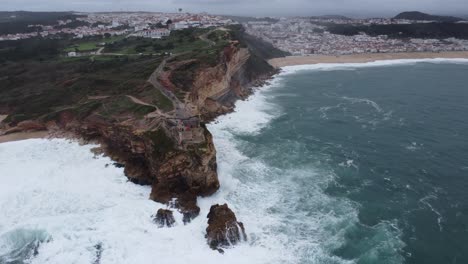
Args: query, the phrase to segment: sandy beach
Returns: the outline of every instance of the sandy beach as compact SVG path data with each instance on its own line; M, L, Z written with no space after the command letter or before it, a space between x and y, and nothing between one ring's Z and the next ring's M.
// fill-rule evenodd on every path
M0 144L3 143L14 141L18 141L22 140L40 138L46 138L50 135L48 131L38 131L24 132L20 132L3 135L2 136L3 132L0 128ZM8 117L7 115L0 115L0 123Z
M463 52L442 52L438 53L426 52L402 53L373 53L363 54L341 55L334 56L330 55L321 55L299 56L291 56L269 60L269 63L273 66L278 68L286 66L301 65L324 63L363 63L381 60L413 59L447 58L468 58L468 50Z
M3 143L15 141L19 141L29 139L43 138L47 138L49 136L49 132L47 131L37 131L33 132L22 132L9 134L0 136L0 144Z

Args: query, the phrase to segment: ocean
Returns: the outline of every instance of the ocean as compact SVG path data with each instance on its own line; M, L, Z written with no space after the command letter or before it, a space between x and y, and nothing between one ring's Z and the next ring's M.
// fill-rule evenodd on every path
M287 67L270 84L260 89L249 99L237 103L235 112L221 117L208 126L213 135L218 154L218 166L221 188L213 197L197 199L202 213L191 223L183 226L181 214L174 213L178 224L172 228L158 228L152 221L152 215L165 206L148 200L151 187L137 186L127 181L121 168L114 167L110 159L92 154L89 145L81 146L76 142L60 139L48 140L38 139L0 144L0 263L207 263L337 263L468 263L468 60L405 60L357 64L325 64ZM204 234L207 223L206 215L212 204L227 202L245 226L248 240L222 255L207 246Z

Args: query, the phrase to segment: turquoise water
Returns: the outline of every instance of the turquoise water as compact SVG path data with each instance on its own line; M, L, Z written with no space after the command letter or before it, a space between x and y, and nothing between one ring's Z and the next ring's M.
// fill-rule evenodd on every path
M272 232L296 258L283 261L294 263L468 263L468 64L418 62L407 64L383 65L371 67L344 66L295 70L290 68L276 80L274 85L261 93L265 105L262 110L242 110L247 128L258 113L269 114L271 120L254 131L239 131L243 121L239 117L233 116L240 124L229 131L238 151L247 158L231 169L232 175L248 186L244 189L255 194L234 194L232 200L262 214L274 224L264 227L264 232ZM230 155L221 148L220 164L229 163ZM222 135L214 129L215 139Z

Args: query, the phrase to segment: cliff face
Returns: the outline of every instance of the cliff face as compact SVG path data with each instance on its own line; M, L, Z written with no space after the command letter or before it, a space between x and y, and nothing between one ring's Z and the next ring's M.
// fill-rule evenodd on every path
M274 74L275 70L245 44L233 39L230 31L222 30L219 35L223 38L222 42L205 50L188 54L175 55L168 58L150 58L151 65L159 65L146 83L135 81L135 88L116 93L112 87L106 88L101 94L84 97L80 94L68 94L66 106L59 104L52 106L50 102L37 105L42 114L25 122L34 122L35 126L25 125L19 120L27 118L20 114L11 114L4 123L4 132L47 129L61 135L73 135L87 140L99 142L102 146L102 151L118 163L125 167L125 175L134 183L152 186L151 199L175 207L184 214L185 224L197 216L200 210L196 204L197 196L209 196L218 190L219 184L217 173L216 152L211 134L203 123L232 110L235 101L247 97L251 92L253 86L258 85ZM52 80L60 86L57 91L70 88L75 93L75 85L81 81L78 75L74 74L71 80ZM97 74L95 84L108 85L106 81L101 79L102 75ZM165 102L173 106L173 110L165 110L160 106ZM16 108L16 104L12 100L9 104ZM124 73L134 69L128 68ZM56 102L62 97L57 96ZM129 64L122 63L122 67Z
M274 69L262 60L264 64L259 68L254 68L257 66L256 61L260 59L246 47L242 47L238 42L232 42L230 45L225 47L219 56L219 63L214 66L201 68L196 71L193 78L193 84L191 89L187 98L187 103L191 104L205 120L211 120L218 116L233 110L235 101L245 98L251 94L253 86L259 86L262 84L275 73Z
M210 102L214 101L221 104L227 100L221 100L228 96L234 97L230 100L234 102L235 97L240 98L246 95L246 87L242 87L242 71L245 64L250 57L249 51L245 48L238 48L232 45L223 49L222 58L222 63L213 67L202 70L196 76L190 96L190 99L201 109L203 113L209 113L214 111L207 108L207 100Z
M174 137L169 124L164 119L154 120L148 118L141 120L127 120L123 123L113 124L102 119L96 115L92 115L80 121L72 117L68 121L58 123L64 131L71 131L84 139L97 141L101 143L102 151L118 163L123 164L125 174L133 183L145 185L152 185L151 199L163 203L170 203L174 198L178 201L174 205L190 218L190 214L199 210L196 204L196 197L212 195L219 187L216 163L216 152L211 135L204 125L200 128L204 131L204 142L193 144L180 145Z

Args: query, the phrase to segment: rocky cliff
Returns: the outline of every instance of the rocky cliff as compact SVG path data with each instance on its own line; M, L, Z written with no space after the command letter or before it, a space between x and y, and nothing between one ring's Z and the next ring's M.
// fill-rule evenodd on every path
M174 207L184 215L184 223L189 223L201 211L197 204L197 196L209 196L218 190L219 184L217 173L216 152L211 134L203 123L232 110L236 100L245 98L252 92L252 88L263 83L275 73L275 69L268 64L265 59L240 38L243 33L241 28L223 29L206 32L200 39L214 38L205 49L162 57L153 57L114 61L110 72L108 62L102 62L101 66L94 61L78 67L73 63L73 69L53 65L55 74L52 78L44 73L38 77L37 69L23 70L24 65L13 65L5 83L12 91L4 91L0 114L8 115L2 123L2 134L47 129L55 136L70 136L101 143L101 151L125 168L125 174L133 183L153 186L150 199ZM33 87L34 80L48 82L39 88ZM151 69L151 74L138 72L137 64L142 69ZM25 75L21 81L16 80L18 71ZM33 111L22 106L19 102L35 107ZM149 76L144 82L139 76Z

